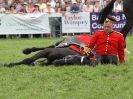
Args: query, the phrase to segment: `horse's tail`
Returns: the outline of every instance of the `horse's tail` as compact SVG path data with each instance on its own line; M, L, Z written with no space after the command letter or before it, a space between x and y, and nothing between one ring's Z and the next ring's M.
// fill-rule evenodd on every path
M107 15L111 13L114 5L114 2L117 0L113 0L108 4L107 5L107 6L100 11L98 21L100 24L103 24L104 20L106 19Z

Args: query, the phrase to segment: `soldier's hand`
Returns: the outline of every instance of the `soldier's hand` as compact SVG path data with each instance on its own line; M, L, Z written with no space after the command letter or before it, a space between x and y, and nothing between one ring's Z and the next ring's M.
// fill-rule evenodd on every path
M84 55L89 55L91 51L92 50L88 47L84 47L83 52Z

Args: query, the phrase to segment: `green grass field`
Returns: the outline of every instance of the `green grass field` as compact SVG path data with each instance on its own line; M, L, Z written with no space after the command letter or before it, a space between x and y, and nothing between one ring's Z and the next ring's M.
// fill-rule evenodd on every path
M118 66L112 65L98 65L97 67L81 66L68 66L56 67L52 66L46 67L38 67L40 66L31 67L24 65L14 67L10 68L4 67L0 67L0 99L133 99L133 47L132 42L133 44L133 37L128 37L127 40L127 47L131 52L131 54L126 54L126 63ZM44 39L0 39L0 63L7 63L21 60L22 59L30 56L32 55L23 55L22 53L22 49L35 46L38 47L42 47L47 46L53 44L57 41L61 39L60 38L50 39L42 38Z

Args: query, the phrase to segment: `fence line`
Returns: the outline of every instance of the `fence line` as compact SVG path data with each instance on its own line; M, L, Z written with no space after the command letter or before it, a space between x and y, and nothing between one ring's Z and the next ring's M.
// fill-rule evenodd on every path
M83 33L88 33L93 34L97 29L101 29L102 27L103 26L97 23L99 13L94 13L82 12L80 13L75 13L77 14L69 13L64 14L66 15L59 14L61 13L47 14L42 14L44 13L38 14L23 14L25 15L17 14L12 14L8 15L4 14L0 14L0 37L5 36L5 34L7 38L12 37L23 37L23 35L28 35L28 37L32 38L34 34L35 35L39 35L42 37L53 37L65 35L73 35ZM123 27L125 24L125 17L123 13L114 13L113 16L114 17L116 18L117 22L114 26L115 30L120 31ZM130 34L132 35L132 30ZM11 36L12 35L14 36Z

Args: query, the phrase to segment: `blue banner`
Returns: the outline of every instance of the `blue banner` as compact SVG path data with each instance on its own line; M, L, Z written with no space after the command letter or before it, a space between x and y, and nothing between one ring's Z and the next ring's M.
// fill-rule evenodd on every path
M124 27L126 21L125 16L123 13L113 13L112 16L113 17L118 21L114 24L114 30L119 31ZM95 31L103 28L103 26L102 25L98 23L98 17L99 13L90 13L90 23L91 33L95 32Z

